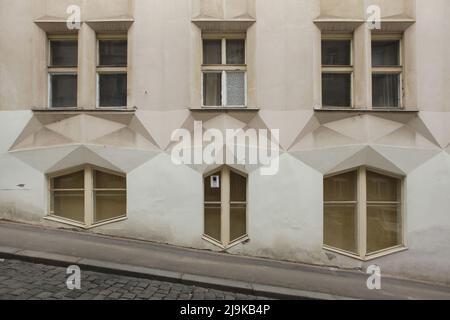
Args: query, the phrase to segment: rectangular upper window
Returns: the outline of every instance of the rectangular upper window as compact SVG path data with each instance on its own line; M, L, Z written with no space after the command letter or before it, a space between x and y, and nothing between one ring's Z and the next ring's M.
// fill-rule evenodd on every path
M246 106L246 90L246 70L247 72L246 61L245 34L241 37L235 35L229 38L224 36L214 38L206 37L203 41L202 87L203 103L203 107L242 107Z
M392 39L392 36L386 36L386 39L382 37L375 37L372 41L372 102L373 108L399 108L402 104L402 79L403 71L401 53L401 41L400 37Z
M353 73L352 50L352 42L351 35L323 35L322 42L322 52L321 56L322 66L322 105L325 107L352 107L352 81Z
M76 108L77 104L78 60L78 40L76 35L66 35L56 36L56 35L49 36L48 73L48 83L49 87L48 94L48 106L51 108Z
M98 107L103 108L122 108L127 106L127 91L128 81L127 77L128 55L128 44L126 35L98 35L98 60L97 67L98 89Z

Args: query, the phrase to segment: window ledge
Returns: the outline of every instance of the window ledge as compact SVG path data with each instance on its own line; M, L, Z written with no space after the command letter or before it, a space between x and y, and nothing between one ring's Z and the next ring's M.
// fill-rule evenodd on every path
M405 246L401 245L403 246L398 246L393 248L384 250L364 257L361 257L355 254L334 248L329 247L325 246L324 245L323 250L335 253L341 255L345 256L361 261L365 262L369 261L386 256L397 253L409 250L409 248Z
M412 114L417 113L420 111L417 109L413 109L391 108L379 108L369 109L355 108L327 107L323 107L321 108L314 108L315 113L316 112L335 112L356 113L362 114L367 113L395 113Z
M235 246L248 242L250 239L248 235L246 235L238 239L231 243L227 246L225 246L221 243L217 241L206 235L203 235L202 238L203 240L208 242L213 245L218 247L225 251L230 249Z
M190 108L189 110L193 112L226 112L224 113L231 112L259 112L260 110L259 108L255 108L237 107L205 107L201 108Z
M87 230L99 227L108 224L120 222L128 219L128 217L127 216L123 216L115 219L108 220L101 222L88 226L82 223L67 219L66 219L51 215L49 215L44 217L44 219L50 221L55 222L80 228L86 230Z
M70 114L77 113L124 113L133 114L136 112L137 108L122 108L118 107L120 108L90 108L86 109L78 108L32 108L31 110L35 113L62 113L62 114L66 113Z

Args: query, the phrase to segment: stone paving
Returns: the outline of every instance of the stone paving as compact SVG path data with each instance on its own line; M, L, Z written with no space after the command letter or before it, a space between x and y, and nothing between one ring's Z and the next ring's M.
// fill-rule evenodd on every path
M0 300L121 300L258 300L266 298L193 286L160 281L85 271L81 271L81 290L68 290L66 284L67 276L65 268L12 260L0 260Z

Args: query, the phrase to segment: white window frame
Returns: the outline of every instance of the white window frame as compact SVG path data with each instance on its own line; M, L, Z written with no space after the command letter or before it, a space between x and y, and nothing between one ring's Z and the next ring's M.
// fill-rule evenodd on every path
M221 240L220 242L213 238L205 234L205 204L218 204L218 202L206 202L204 198L203 199L203 234L202 239L210 243L223 249L227 249L249 240L248 229L249 231L248 198L249 191L248 188L249 184L248 179L248 175L227 166L223 166L204 174L203 180L203 196L205 193L204 179L209 176L219 173L221 174L221 179L220 183L221 187ZM230 219L231 211L230 213L231 204L245 204L246 208L246 234L239 238L231 241L230 237L231 217ZM231 202L230 197L230 173L232 172L246 178L246 202Z
M47 109L59 109L61 108L51 106L53 105L52 96L53 92L52 83L52 75L73 75L77 76L77 95L78 93L78 72L79 64L77 60L77 66L69 67L60 67L51 65L51 42L56 41L77 41L78 55L79 58L79 42L78 35L69 34L65 35L48 35L47 38L47 88ZM78 105L74 107L63 107L64 110L77 109ZM77 98L77 105L78 103L78 96Z
M345 107L329 106L323 104L323 95L321 89L321 94L322 108L335 108L354 109L354 43L353 34L344 33L332 34L326 33L322 35L321 42L329 40L334 41L345 40L350 41L350 66L339 66L325 65L321 65L321 88L322 86L322 80L324 74L350 74L350 105ZM322 58L322 48L321 50L321 60Z
M128 34L98 34L96 41L96 109L105 110L112 109L110 110L119 109L128 109L128 95L127 98L127 105L123 106L100 106L100 75L109 74L113 75L118 74L127 74L127 92L129 87L128 77L129 55ZM101 66L100 63L100 41L107 41L110 40L127 40L127 65L119 67Z
M398 93L399 99L398 103L398 107L373 107L373 99L371 96L372 104L372 109L404 109L404 73L403 40L403 34L371 34L371 51L372 49L372 43L378 41L399 41L399 66L391 66L373 67L371 62L372 71L370 85L372 88L373 78L373 74L395 74L399 75ZM371 90L373 91L373 87Z
M222 54L222 63L217 65L203 64L203 49L202 51L201 84L201 102L202 108L247 108L248 104L248 95L247 64L247 42L245 33L217 34L204 33L202 37L202 50L203 48L203 40L221 40L222 42L221 46ZM204 106L204 73L221 73L222 77L221 89L221 106ZM227 73L231 72L244 73L244 95L245 105L227 105ZM226 64L227 52L227 40L244 40L245 54L245 63L242 65L230 65Z
M126 179L126 174L117 172L92 165L85 165L57 172L47 175L47 216L43 217L47 220L70 225L85 229L88 229L108 224L125 220L129 217L126 211L123 216L101 221L95 224L94 220L95 212L94 213L95 200L94 175L94 171L98 171L113 175L124 177ZM84 189L69 189L75 191L84 191L84 223L55 215L55 213L51 211L52 195L52 191L54 191L51 186L52 179L72 174L80 171L84 171ZM127 193L127 189L101 189L101 191L124 191Z
M357 230L354 231L357 233L357 254L333 247L327 245L323 242L323 249L329 251L340 254L363 261L368 261L387 255L403 251L408 250L406 239L406 219L405 214L406 210L405 203L405 177L382 170L367 166L358 167L338 172L324 176L324 182L328 178L352 172L356 172L357 176L356 180L357 200L351 202L356 203ZM393 247L380 250L376 252L367 253L367 208L368 204L367 197L367 171L369 171L400 180L400 199L398 202L400 205L400 213L401 228L399 237L401 243ZM323 211L327 202L323 201ZM323 233L323 241L325 237Z

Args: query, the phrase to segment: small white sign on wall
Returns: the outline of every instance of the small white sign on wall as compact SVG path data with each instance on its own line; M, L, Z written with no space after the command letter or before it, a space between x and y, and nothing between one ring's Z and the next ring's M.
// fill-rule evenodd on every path
M220 176L216 175L212 176L211 177L211 187L212 189L216 189L220 188Z

